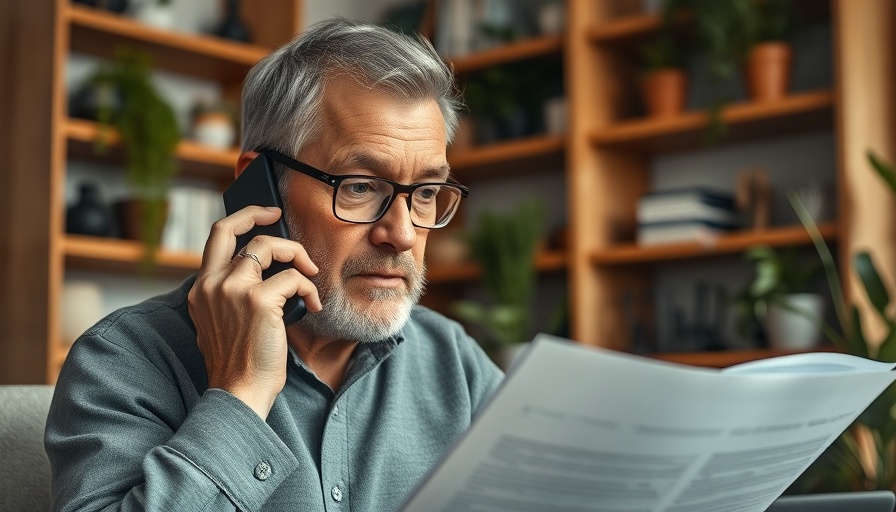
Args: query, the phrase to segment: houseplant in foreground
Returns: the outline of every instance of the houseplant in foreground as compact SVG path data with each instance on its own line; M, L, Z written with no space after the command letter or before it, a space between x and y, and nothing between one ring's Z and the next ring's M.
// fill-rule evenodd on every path
M817 490L834 491L883 489L896 490L896 387L891 386L861 414L858 418L804 474L792 487L796 491L805 492ZM842 334L827 326L824 330L837 347L848 353L881 361L896 362L896 315L893 311L892 294L895 283L886 283L881 277L870 254L864 250L852 256L853 269L859 277L873 310L885 326L881 339L871 340L866 337L863 325L866 321L858 307L846 303L833 257L820 234L812 217L796 196L791 193L790 200L801 221L807 229L818 252L828 281ZM868 159L873 169L879 174L896 197L896 173L892 166L869 152Z
M501 348L527 341L530 335L531 306L534 295L537 273L535 262L538 242L541 236L543 214L541 204L533 201L519 203L511 212L502 215L488 210L480 215L475 229L468 234L471 256L481 265L483 281L490 300L486 302L468 300L458 301L454 306L454 313L462 320L481 328L485 348L496 354Z
M134 197L130 207L139 217L138 232L133 237L142 240L146 247L147 262L151 262L165 221L166 213L166 199L171 179L175 171L174 150L180 139L180 132L174 111L156 90L151 81L151 64L147 54L121 47L116 53L115 59L101 66L89 80L90 84L109 95L116 94L121 98L121 102L100 101L98 115L101 128L96 147L100 152L107 146L109 128L115 129L120 136L126 155L127 179Z
M814 291L812 286L820 269L818 264L803 261L795 249L779 250L768 246L760 245L751 248L744 254L745 258L755 262L755 276L749 284L735 299L735 305L739 313L738 330L743 336L757 320L763 326L770 346L777 349L797 349L804 350L816 344L820 334L817 319L822 317L824 302L822 296Z

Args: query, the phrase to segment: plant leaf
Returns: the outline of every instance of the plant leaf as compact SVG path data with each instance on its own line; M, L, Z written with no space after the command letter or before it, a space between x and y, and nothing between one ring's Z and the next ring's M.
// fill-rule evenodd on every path
M844 349L851 354L867 358L871 357L868 344L864 337L860 311L857 306L853 305L851 309L852 319L849 332L845 335L845 345Z
M871 150L867 150L867 157L872 166L890 187L894 194L896 194L896 170L894 170L892 166L886 163L878 157Z
M879 346L878 350L877 359L881 361L890 362L896 362L896 326L890 324L888 334Z
M845 297L840 283L840 279L834 259L821 234L815 222L798 195L791 191L787 195L788 199L809 235L821 260L837 316L841 326L847 326L847 314Z
M871 303L880 316L885 322L889 322L886 311L890 301L890 297L886 287L876 269L872 259L868 252L863 251L855 255L854 260L854 266L864 285L866 293Z

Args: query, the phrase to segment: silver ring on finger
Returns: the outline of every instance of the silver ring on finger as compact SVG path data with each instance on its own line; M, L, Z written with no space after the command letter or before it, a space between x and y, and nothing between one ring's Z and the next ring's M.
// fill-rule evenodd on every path
M237 255L239 257L244 257L242 258L248 257L254 260L258 264L260 269L264 268L263 267L257 255L253 253L247 251L246 247L244 246Z

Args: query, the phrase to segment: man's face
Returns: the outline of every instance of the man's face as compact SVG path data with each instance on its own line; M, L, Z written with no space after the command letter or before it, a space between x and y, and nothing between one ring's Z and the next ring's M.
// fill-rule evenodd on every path
M335 218L332 208L333 188L304 175L292 174L285 197L287 220L292 236L303 245L321 271L312 280L317 287L324 306L323 311L306 315L300 325L312 335L361 342L378 340L393 334L406 322L411 308L419 299L425 284L424 251L428 230L412 226L405 196L399 196L380 220L370 224L348 223ZM297 158L330 174L356 174L376 176L406 184L447 180L448 174L444 120L435 100L412 101L361 88L349 79L335 79L328 82L322 105L323 118L318 135Z

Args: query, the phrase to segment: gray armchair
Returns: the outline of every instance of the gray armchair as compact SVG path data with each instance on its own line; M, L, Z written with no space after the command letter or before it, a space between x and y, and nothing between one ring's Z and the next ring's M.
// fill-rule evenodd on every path
M28 512L49 510L51 505L50 467L43 443L45 425L53 391L53 386L7 386L0 386L0 511Z

